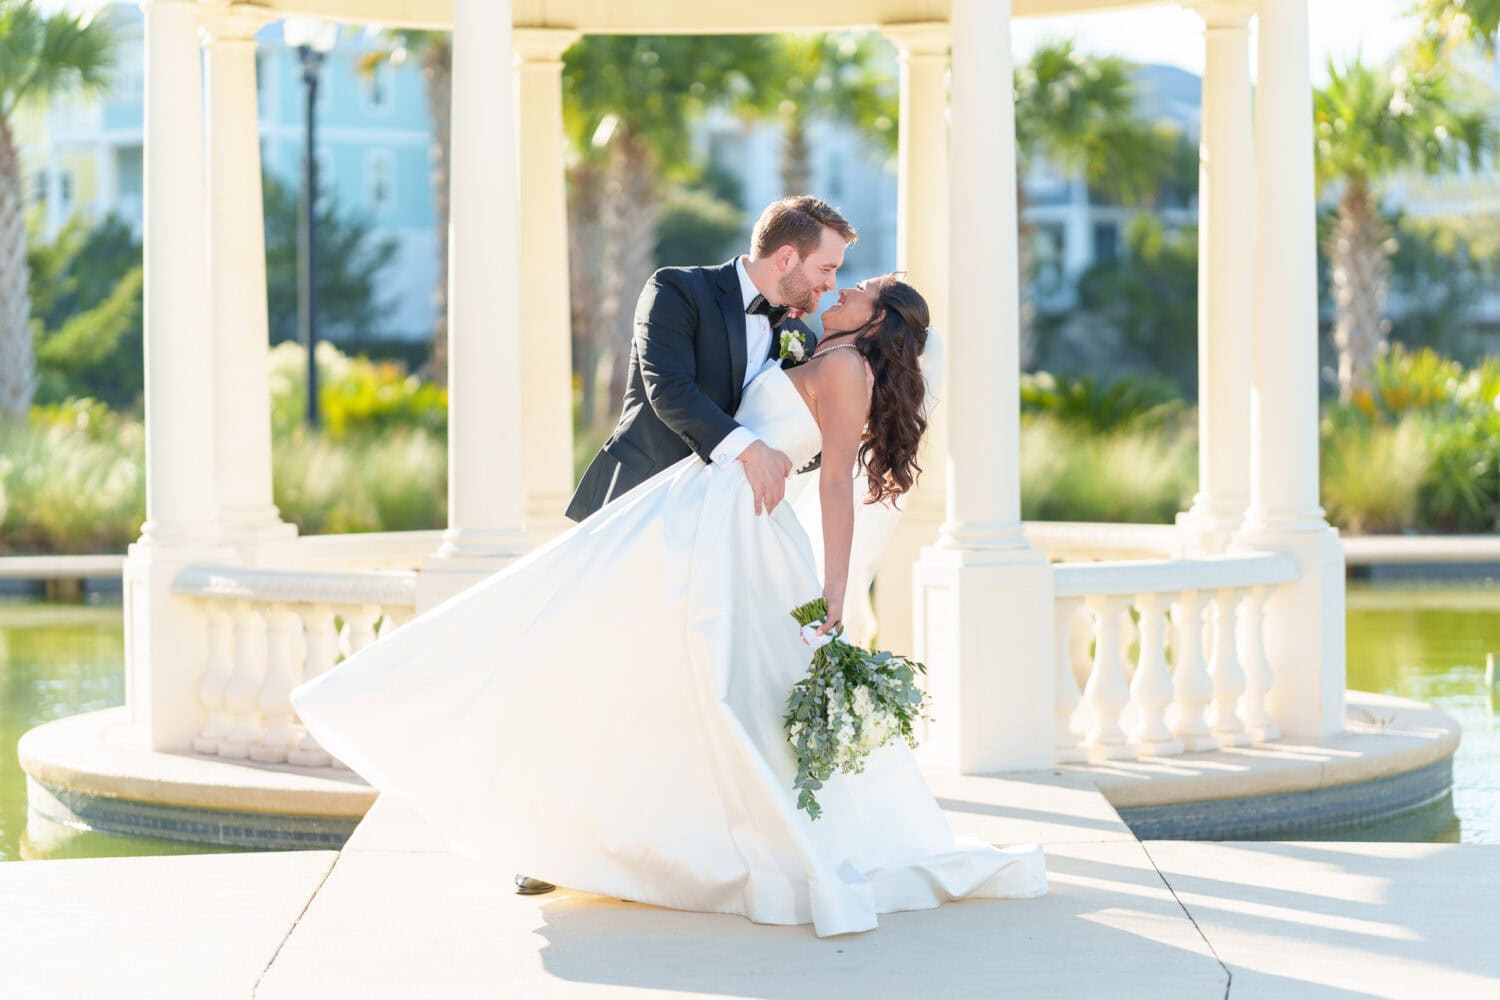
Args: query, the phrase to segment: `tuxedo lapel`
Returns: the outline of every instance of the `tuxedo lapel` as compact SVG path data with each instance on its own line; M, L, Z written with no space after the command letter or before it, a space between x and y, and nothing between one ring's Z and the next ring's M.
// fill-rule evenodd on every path
M718 288L718 302L725 324L732 375L732 391L733 405L730 412L737 409L740 401L747 367L747 338L744 305L735 264L733 259L720 269Z

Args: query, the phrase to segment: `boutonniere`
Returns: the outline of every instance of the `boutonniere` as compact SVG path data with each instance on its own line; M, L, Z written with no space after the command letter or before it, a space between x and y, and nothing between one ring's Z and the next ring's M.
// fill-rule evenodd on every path
M782 330L780 334L780 346L779 359L784 360L790 359L799 364L807 359L805 336L802 332L795 330Z

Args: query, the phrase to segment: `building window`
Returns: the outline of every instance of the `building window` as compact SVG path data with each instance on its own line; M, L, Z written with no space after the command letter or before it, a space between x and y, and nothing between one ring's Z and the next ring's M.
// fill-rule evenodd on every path
M72 170L63 170L59 176L60 208L66 212L73 204L74 180Z
M1093 227L1094 258L1097 263L1112 263L1119 259L1120 251L1119 226L1113 222L1097 222Z
M390 150L379 149L370 151L366 154L364 167L365 201L367 210L376 215L385 215L394 203L395 195L395 171L394 156Z
M391 105L391 90L392 84L390 67L383 63L379 63L363 76L361 89L367 109L373 112L380 113L390 110Z
M47 201L48 187L48 175L46 169L40 169L33 176L33 186L32 199L33 203L38 205L43 204Z

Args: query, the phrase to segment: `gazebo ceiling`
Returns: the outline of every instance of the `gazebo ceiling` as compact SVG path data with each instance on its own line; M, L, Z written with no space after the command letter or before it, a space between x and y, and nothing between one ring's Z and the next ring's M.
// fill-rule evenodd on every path
M869 28L891 24L947 21L952 0L691 0L514 0L514 24L519 27L556 27L603 34L721 34ZM349 23L374 23L405 27L445 28L451 25L452 0L236 0L230 6L237 11L257 11L273 17L302 15ZM1015 16L1046 16L1160 6L1167 0L1012 0ZM217 7L223 0L202 0Z

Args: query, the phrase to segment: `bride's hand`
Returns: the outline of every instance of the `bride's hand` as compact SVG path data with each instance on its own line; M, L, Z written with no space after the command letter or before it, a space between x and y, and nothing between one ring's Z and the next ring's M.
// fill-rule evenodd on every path
M836 596L824 595L828 608L827 620L816 630L816 635L825 635L836 630L841 631L843 627L842 621L844 598L842 593Z

